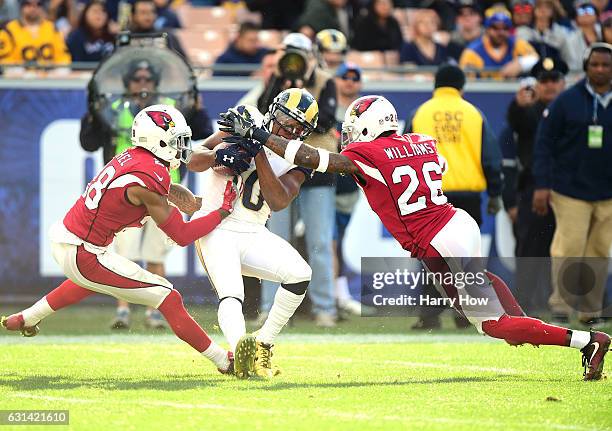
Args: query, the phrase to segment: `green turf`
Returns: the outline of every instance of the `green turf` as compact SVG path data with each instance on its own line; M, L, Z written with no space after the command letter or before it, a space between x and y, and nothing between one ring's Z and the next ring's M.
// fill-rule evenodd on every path
M608 380L597 382L581 382L580 354L575 350L550 347L535 348L529 347L513 348L477 335L472 332L424 334L407 333L405 320L387 319L388 334L350 335L355 328L380 327L367 319L355 320L335 331L318 332L308 323L299 321L277 344L275 359L284 373L271 381L240 381L218 374L212 365L170 335L112 334L103 327L109 316L86 309L50 317L37 338L27 339L11 335L0 335L0 409L70 409L71 428L87 430L233 430L345 430L409 429L422 430L546 430L579 430L612 429L612 383Z

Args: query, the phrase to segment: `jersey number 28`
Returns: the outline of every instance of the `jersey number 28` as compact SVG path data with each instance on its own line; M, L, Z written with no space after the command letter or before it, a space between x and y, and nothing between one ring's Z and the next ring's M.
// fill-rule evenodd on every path
M116 172L115 168L111 165L109 165L93 180L90 182L83 195L85 199L85 204L88 209L93 210L97 208L103 194L103 190L107 187L113 178Z
M408 215L427 207L426 196L419 196L415 202L409 203L410 200L420 184L416 169L409 165L395 167L392 173L392 179L395 185L402 182L402 177L409 176L409 182L407 187L403 193L398 197L398 206L402 216ZM447 203L447 197L440 193L442 180L435 180L431 178L431 172L441 175L443 170L438 163L431 161L423 163L422 170L422 175L426 183L430 190L430 198L432 203L436 205L441 205Z

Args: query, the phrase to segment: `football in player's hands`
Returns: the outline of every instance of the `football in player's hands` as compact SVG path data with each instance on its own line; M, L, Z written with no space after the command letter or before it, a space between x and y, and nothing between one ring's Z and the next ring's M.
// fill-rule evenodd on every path
M243 172L249 169L252 158L245 150L238 145L232 145L228 143L224 143L216 147L215 159L215 163L211 169L218 174L230 177L235 175L239 175Z
M238 145L244 150L252 157L254 157L263 149L263 145L259 142L252 139L247 138L238 136L227 136L223 138L223 142L229 144L233 144Z

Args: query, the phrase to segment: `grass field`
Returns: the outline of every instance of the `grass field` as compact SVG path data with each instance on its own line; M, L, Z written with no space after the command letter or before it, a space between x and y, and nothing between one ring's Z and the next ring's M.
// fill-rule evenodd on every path
M133 333L116 335L105 329L110 312L92 306L53 316L46 321L38 338L26 339L12 335L0 335L0 409L69 409L71 429L102 430L189 430L253 430L268 429L301 430L411 429L422 430L599 430L612 429L612 381L581 382L580 353L574 350L549 347L535 348L528 346L516 348L476 335L473 331L420 334L407 331L406 319L356 319L334 331L322 331L301 320L278 341L274 359L284 372L272 381L251 380L241 381L218 374L212 365L169 334L151 335L137 328ZM213 322L212 312L199 311L199 322ZM217 340L222 341L212 326L208 328Z

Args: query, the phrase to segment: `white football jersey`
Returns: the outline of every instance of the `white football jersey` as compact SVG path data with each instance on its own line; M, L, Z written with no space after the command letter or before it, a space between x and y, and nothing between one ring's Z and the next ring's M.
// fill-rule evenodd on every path
M250 232L257 231L260 226L266 223L270 215L271 211L261 192L255 162L252 160L250 168L239 176L238 187L242 186L242 191L235 204L233 212L218 226L226 229L244 232ZM227 181L233 177L223 175L209 169L202 174L202 208L192 216L196 218L201 217L217 209L221 206L223 195ZM266 148L265 149L271 168L278 178L296 167Z

